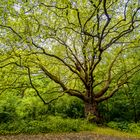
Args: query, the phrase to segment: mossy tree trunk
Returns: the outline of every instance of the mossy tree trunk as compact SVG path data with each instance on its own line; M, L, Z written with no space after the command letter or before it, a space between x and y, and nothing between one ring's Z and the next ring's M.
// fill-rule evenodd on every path
M99 112L98 107L98 103L94 101L95 102L88 102L90 103L86 102L85 103L85 108L84 112L85 110L85 115L86 119L90 122L100 123L101 121L100 113Z

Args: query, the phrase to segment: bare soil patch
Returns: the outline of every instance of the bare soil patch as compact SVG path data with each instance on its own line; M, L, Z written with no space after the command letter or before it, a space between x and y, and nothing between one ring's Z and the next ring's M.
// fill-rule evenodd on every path
M88 132L84 133L86 132L82 133L73 133L57 134L47 134L31 135L22 134L18 135L6 135L0 136L0 140L140 140L140 138L121 137L111 136L103 135L95 134L91 132L87 133Z

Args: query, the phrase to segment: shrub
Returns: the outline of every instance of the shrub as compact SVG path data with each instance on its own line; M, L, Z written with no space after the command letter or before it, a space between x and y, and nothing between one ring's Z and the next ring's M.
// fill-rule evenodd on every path
M140 135L140 124L139 123L135 123L121 122L115 122L111 121L113 122L109 122L107 125L111 128L123 131L128 132L139 133Z
M64 96L64 97L58 100L53 107L55 109L51 109L56 113L53 114L58 115L58 114L64 117L75 118L80 118L84 117L84 107L82 101L74 97L72 98L67 97L69 96Z
M21 120L23 121L17 121L10 123L6 123L0 124L0 132L1 134L14 133L39 133L56 132L76 132L81 131L92 130L96 127L95 126L94 124L89 124L86 120L78 119L65 119L59 116L49 116L44 120L37 120L27 121Z
M13 119L11 114L7 112L1 112L0 115L0 123L11 121Z
M96 127L92 124L90 124L85 120L79 119L63 118L59 116L55 117L57 116L53 117L55 116L49 116L47 119L46 123L49 131L52 132L72 132L76 131L75 132L87 130L92 130Z

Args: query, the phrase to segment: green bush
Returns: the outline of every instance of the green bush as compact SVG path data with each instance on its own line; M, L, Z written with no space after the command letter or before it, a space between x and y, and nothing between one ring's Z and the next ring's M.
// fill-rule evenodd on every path
M16 112L18 115L19 119L30 120L32 120L40 118L42 115L42 114L46 114L47 106L44 105L43 102L41 102L38 98L34 97L25 97L27 98L23 98L20 103L19 106L16 107Z
M3 134L12 134L12 133L16 134L22 132L24 132L27 127L28 129L27 123L28 122L23 120L21 121L17 121L5 123L1 123L0 126L0 133Z
M127 132L131 132L140 134L140 124L139 123L135 123L121 122L115 122L111 121L113 122L109 122L107 125L111 128L123 131Z
M95 125L89 123L85 120L80 119L76 119L66 118L68 119L60 117L49 116L48 119L48 126L49 126L51 131L60 132L71 132L76 131L77 133L77 131L92 130L94 129Z
M49 116L44 120L37 120L27 121L21 120L23 121L17 121L9 123L1 123L0 126L0 132L1 134L14 133L39 133L56 132L74 132L83 131L92 130L96 127L95 126L94 124L89 124L86 120L78 119L65 119L59 116Z
M79 118L85 117L84 116L84 107L82 101L74 97L69 98L68 96L64 96L64 97L60 99L53 105L52 104L52 108L49 110L53 110L53 114L56 115L61 115L63 117L76 118L74 119Z
M140 123L132 123L128 124L129 131L132 132L140 134Z
M13 119L11 114L7 112L0 112L0 123L11 121Z

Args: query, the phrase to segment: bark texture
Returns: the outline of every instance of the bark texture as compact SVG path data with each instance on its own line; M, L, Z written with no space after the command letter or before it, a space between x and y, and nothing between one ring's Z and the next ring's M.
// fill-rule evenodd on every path
M91 103L87 103L86 101L85 106L85 117L89 120L87 121L98 123L100 123L101 119L99 114L98 105L96 102Z

